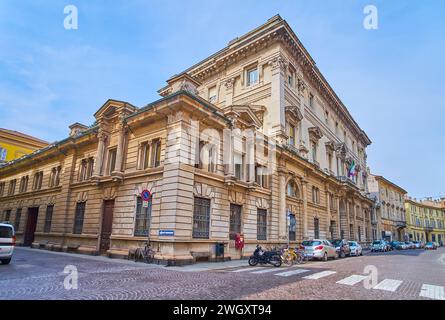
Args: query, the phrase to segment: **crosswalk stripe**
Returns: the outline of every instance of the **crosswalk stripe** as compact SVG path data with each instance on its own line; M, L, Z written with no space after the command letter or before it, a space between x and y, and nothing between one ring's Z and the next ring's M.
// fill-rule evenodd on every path
M440 286L431 285L427 284L423 284L420 292L419 296L428 298L433 299L441 300L445 300L445 296L444 287Z
M307 272L309 272L309 270L303 269L295 269L297 270L286 271L288 272L283 272L275 274L275 275L279 276L286 277L302 273Z
M308 276L302 277L305 279L310 279L314 280L329 276L336 273L335 271L322 271Z
M336 283L341 284L352 286L362 281L367 278L367 276L359 275L353 275L348 277L336 282Z
M375 289L388 291L395 292L400 285L401 285L403 281L399 280L387 279L385 279L379 283L375 286L372 288Z
M252 274L261 274L266 273L279 271L277 270L280 270L274 267L269 267L271 268L264 268L264 270L261 270L252 272ZM284 270L288 270L286 269L288 268L284 269Z
M239 272L254 271L253 270L263 269L265 267L253 267L249 268L245 268L231 271L232 272L238 273Z

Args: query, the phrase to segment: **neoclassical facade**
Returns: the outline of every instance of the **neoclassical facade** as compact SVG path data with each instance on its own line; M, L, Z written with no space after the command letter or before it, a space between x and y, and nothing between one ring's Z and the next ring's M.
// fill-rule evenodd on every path
M439 200L434 200L431 198L420 200L410 197L405 198L405 203L407 222L407 230L410 241L422 241L427 242L431 241L443 244L445 241L445 199L443 198Z
M366 242L372 239L371 213L373 202L367 195L366 148L371 142L336 95L286 21L276 16L256 29L230 42L227 47L168 80L166 86L158 91L162 98L141 108L122 101L109 100L95 113L96 123L89 127L78 123L71 125L70 137L0 168L0 218L15 223L20 243L48 249L123 256L149 238L157 252L156 259L165 263L176 264L215 258L215 243L225 243L225 258L237 259L250 255L257 243L268 245L296 244L308 238L345 238ZM243 235L245 248L235 248L236 235ZM152 195L150 202L142 201L142 190L149 190Z
M376 212L375 216L377 220L377 239L385 239L389 241L408 241L407 225L406 221L405 198L407 191L382 176L368 174L368 182L370 195L375 199L375 204L374 209Z

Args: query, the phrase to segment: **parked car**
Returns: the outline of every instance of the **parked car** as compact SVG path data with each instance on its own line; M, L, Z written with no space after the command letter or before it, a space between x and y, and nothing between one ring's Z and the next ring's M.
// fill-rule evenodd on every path
M425 246L425 250L436 250L437 248L434 242L427 242Z
M9 224L4 223L0 223L0 260L2 264L9 264L12 258L14 250L15 243L16 241L15 232L13 226Z
M354 241L350 241L348 242L350 249L350 251L351 255L358 256L359 256L363 255L363 251L362 247L358 242Z
M342 239L331 240L332 245L335 247L339 257L341 258L345 258L347 256L351 256L351 251L349 243L346 240Z
M372 244L371 245L371 252L380 252L378 251L384 252L388 251L388 247L387 243L383 240L374 240Z
M422 244L421 241L413 241L413 243L415 247L415 249L420 249L422 248Z
M330 258L338 259L338 254L334 246L327 240L313 239L315 240L306 240L302 242L301 247L304 251L305 256L309 259L318 259L326 261Z
M392 241L389 243L391 247L391 250L396 250L398 245L399 245L399 242L397 241Z
M408 249L415 249L415 244L412 242L408 241L404 242L406 243Z
M398 246L397 247L398 250L404 250L408 249L408 245L404 242L399 242Z

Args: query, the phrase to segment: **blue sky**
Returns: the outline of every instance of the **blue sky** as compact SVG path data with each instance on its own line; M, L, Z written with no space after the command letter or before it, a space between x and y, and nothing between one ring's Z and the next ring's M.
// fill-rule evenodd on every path
M0 0L0 127L18 130L49 141L60 140L67 136L69 125L75 122L90 124L94 121L93 114L108 98L120 99L141 106L158 98L157 90L165 85L165 80L225 46L232 39L258 26L277 13L286 19L315 60L320 69L361 127L365 130L373 143L368 149L368 163L374 173L382 175L403 187L412 195L418 197L445 195L445 171L442 166L445 158L444 70L445 66L444 20L445 4L442 0L418 1L407 0L365 1L358 0L306 1L257 0L253 1L136 1L85 1L75 0L15 1ZM379 30L363 29L363 9L368 3L378 7ZM79 30L65 30L63 7L71 3L79 9Z

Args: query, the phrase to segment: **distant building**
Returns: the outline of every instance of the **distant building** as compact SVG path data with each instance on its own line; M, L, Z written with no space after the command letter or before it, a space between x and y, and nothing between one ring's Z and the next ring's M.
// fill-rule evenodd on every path
M0 164L6 162L14 160L31 153L36 150L44 147L48 145L46 141L30 136L20 132L6 129L0 128Z
M378 231L381 235L381 238L390 241L396 240L401 241L407 241L408 236L406 232L406 228L405 205L404 198L407 193L407 191L382 176L368 174L368 188L371 195L375 200L375 214L377 218Z
M410 241L424 241L426 242L431 241L440 243L444 241L445 237L445 198L438 200L434 200L431 198L421 201L416 200L415 198L407 197L405 200L405 205L407 216L407 223L409 238Z

